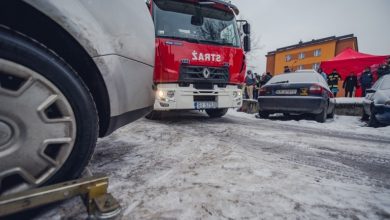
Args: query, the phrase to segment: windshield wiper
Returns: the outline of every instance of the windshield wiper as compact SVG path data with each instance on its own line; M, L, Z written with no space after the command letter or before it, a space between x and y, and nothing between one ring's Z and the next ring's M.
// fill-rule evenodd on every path
M286 81L282 81L271 83L272 84L278 84L289 83L289 81L287 79Z
M199 43L199 40L194 38L179 37L177 36L157 36L163 38L168 38L173 39L186 41L194 43Z
M225 42L221 42L209 40L199 40L199 42L204 43L206 43L218 45L224 45L233 46L233 44L231 43Z

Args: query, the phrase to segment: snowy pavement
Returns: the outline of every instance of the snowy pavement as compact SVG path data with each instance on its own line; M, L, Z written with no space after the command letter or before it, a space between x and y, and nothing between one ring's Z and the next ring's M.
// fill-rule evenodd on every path
M358 117L336 116L336 119L323 124L308 120L287 120L281 116L269 120L257 119L252 115L230 111L228 115L220 119L209 119L205 114L196 112L177 114L173 114L161 121L151 121L142 119L125 127L106 138L99 140L94 157L89 167L93 173L107 173L110 178L110 191L120 202L123 208L123 219L336 219L390 219L390 127L376 129L367 127ZM41 215L38 219L78 219L87 217L80 199L72 199Z
M362 97L346 98L342 97L338 97L337 99L336 97L336 103L339 104L363 104L364 98Z

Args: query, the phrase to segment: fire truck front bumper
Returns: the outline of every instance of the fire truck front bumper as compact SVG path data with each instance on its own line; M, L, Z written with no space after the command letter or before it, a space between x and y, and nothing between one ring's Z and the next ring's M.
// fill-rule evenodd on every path
M154 106L154 110L162 111L177 110L198 110L211 109L234 108L240 108L242 105L242 90L236 85L227 85L226 88L221 88L214 84L214 88L210 90L200 89L196 89L192 84L187 87L181 87L177 84L158 84L156 92L156 100Z

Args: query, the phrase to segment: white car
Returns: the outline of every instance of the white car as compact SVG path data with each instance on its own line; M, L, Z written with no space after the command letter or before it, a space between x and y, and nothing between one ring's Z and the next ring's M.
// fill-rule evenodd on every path
M154 26L149 12L143 0L117 0L113 1L101 0L88 1L76 0L27 0L23 1L0 1L0 195L29 188L53 183L78 177L92 156L97 138L109 135L116 129L145 115L151 111L154 101L154 95L152 90L154 63Z

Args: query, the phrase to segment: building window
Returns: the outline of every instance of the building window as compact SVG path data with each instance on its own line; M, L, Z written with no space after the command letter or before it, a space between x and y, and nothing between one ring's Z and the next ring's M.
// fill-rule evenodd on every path
M303 70L304 69L304 65L299 65L297 68L297 70Z
M317 57L321 56L321 49L318 49L314 51L314 56Z
M300 53L299 54L299 59L304 59L305 58L305 54L302 52Z
M286 55L285 60L287 62L291 61L292 57L291 55Z
M314 70L318 70L320 66L320 63L314 63L312 67Z

